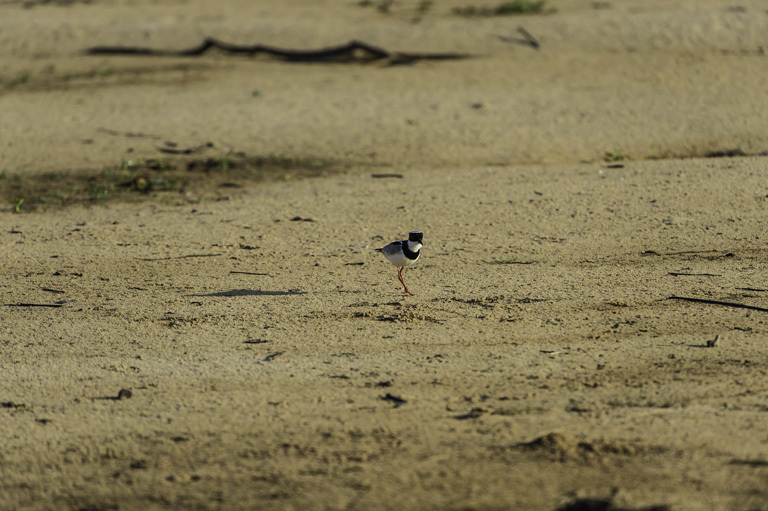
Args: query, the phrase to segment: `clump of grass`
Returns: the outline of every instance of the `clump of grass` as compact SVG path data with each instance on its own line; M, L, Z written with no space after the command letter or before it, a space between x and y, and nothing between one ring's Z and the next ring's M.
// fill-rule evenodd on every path
M378 3L377 8L380 12L385 13L389 13L393 3L394 3L394 0L380 0Z
M32 411L31 407L25 404L21 403L16 403L8 401L9 402L1 402L0 407L3 408L10 409L11 415L15 415L19 413L23 413Z
M493 16L522 15L551 13L555 12L555 9L545 9L547 0L514 0L510 2L505 2L493 7L480 7L476 6L456 7L452 9L453 14L464 16Z
M618 148L617 150L611 151L606 152L603 157L603 160L607 162L615 162L627 160L629 159L629 155L628 155Z
M114 188L114 183L110 183L106 185L104 185L97 183L92 183L90 190L89 197L91 201L98 201L105 200L110 198L110 193Z
M78 72L68 73L62 77L64 81L68 81L103 78L108 78L117 74L117 70L112 67L108 67L102 68L96 67L86 72Z
M431 8L433 4L432 0L421 0L418 6L417 10L418 14L423 15L427 14L427 13Z
M33 79L33 74L29 71L24 71L19 73L16 77L6 82L5 87L10 89L13 88L31 83Z
M122 170L127 170L132 171L137 169L141 167L144 163L142 159L138 158L137 160L123 160L121 167ZM107 172L109 171L104 171Z
M496 7L495 12L496 15L506 15L529 14L538 14L544 12L544 8L547 0L540 0L536 1L530 0L515 0L511 2L505 2Z

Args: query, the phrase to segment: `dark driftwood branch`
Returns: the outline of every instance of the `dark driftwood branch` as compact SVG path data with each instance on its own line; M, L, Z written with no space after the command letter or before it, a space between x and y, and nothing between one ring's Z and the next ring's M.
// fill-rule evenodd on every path
M696 298L688 297L672 296L667 299L682 300L692 302L702 303L726 306L731 307L768 312L768 308L753 306L748 305L739 303L705 299Z
M254 56L258 54L265 54L274 58L291 62L369 62L388 59L391 64L402 64L414 62L420 60L447 60L469 58L470 55L454 53L408 53L392 52L364 42L353 40L345 44L313 50L301 50L287 49L264 45L236 45L220 41L214 38L206 38L200 45L184 50L161 50L142 47L120 46L99 46L88 48L85 54L94 55L118 55L182 57L199 56L212 49L217 49L226 53Z

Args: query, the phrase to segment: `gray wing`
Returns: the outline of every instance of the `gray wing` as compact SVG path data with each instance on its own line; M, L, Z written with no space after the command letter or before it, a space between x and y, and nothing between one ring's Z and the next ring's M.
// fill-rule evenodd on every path
M387 246L377 250L386 255L392 255L398 253L402 251L402 241L399 241L388 244Z

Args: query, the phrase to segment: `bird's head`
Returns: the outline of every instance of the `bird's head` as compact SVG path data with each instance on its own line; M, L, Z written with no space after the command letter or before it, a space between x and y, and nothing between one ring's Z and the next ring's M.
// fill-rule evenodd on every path
M418 252L422 248L423 242L423 233L419 231L413 231L409 233L408 244L408 249L414 252Z

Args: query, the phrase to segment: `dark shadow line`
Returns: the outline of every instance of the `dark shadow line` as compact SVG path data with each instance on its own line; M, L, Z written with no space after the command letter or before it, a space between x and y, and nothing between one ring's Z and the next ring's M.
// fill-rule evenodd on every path
M734 459L729 462L730 465L742 465L754 467L764 467L768 466L768 461L761 459Z
M668 275L675 276L701 276L714 277L718 277L722 276L721 274L703 273L694 273L674 272L669 272Z
M62 304L55 304L33 303L9 303L5 306L14 307L41 307L54 308L58 308L62 307Z
M766 308L738 303L715 300L676 296L672 296L667 299L680 300L699 303L711 304L753 310L768 312L768 308Z
M290 296L307 294L307 292L297 291L280 291L260 290L238 289L233 290L204 294L200 294L184 295L188 297L223 297L246 296Z
M209 257L214 257L224 255L224 253L210 253L208 254L191 254L179 256L173 256L154 258L137 258L138 260L147 261L160 261L176 259L194 258Z

